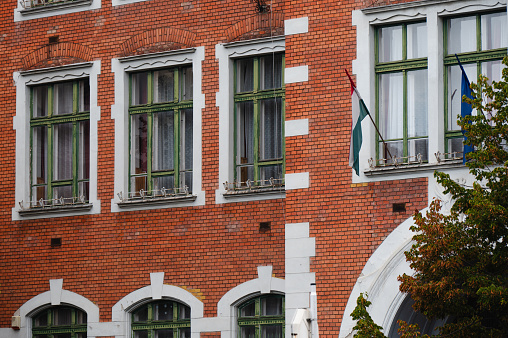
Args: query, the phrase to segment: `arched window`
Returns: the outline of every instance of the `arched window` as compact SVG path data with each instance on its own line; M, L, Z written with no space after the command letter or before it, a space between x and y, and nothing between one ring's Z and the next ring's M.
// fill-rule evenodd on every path
M169 300L163 300L148 303L136 308L132 313L132 338L190 338L190 307L178 302Z
M238 306L238 325L241 338L256 338L260 337L273 338L280 338L284 337L284 325L285 319L284 306L284 296L271 294L269 295L263 295L246 301Z
M67 306L55 306L46 309L36 314L32 319L32 338L86 338L87 334L87 314L79 309Z

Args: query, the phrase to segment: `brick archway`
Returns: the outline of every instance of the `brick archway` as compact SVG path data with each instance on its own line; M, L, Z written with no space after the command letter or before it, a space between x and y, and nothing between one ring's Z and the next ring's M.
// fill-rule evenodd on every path
M32 52L26 55L22 59L22 69L27 70L41 68L51 67L81 62L92 61L93 51L92 49L86 46L75 43L65 42L58 42L56 43L52 43L39 48Z
M270 12L268 13L257 14L240 21L227 28L225 36L226 42L230 42L271 36L284 35L284 13L280 12Z
M194 47L195 34L189 31L170 27L164 27L151 30L149 30L134 36L124 42L120 45L121 49L121 56L137 55L185 48Z

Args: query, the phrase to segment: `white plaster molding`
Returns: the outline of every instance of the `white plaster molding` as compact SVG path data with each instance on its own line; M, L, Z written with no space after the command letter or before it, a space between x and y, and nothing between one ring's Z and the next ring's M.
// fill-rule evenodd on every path
M309 21L308 17L302 17L298 18L290 19L284 21L284 32L286 36L289 35L307 33L309 29Z
M21 2L23 1L18 1L18 6L14 10L14 22L37 19L41 18L45 18L58 15L62 15L90 10L101 9L101 0L92 0L89 2L85 2L73 4L72 3L55 6L44 8L39 8L26 10L22 7Z
M13 128L16 132L16 150L15 205L12 209L12 220L48 218L100 213L100 201L97 197L98 125L100 118L100 108L98 104L98 78L101 68L100 60L63 66L14 73L13 77L16 88L16 114L13 118ZM90 86L90 157L89 202L93 208L81 210L33 214L20 216L21 209L18 203L22 201L30 201L30 155L29 151L30 147L30 86L66 80L80 79L88 77Z
M217 184L218 188L215 193L215 204L230 203L234 203L244 201L263 200L284 198L284 193L276 194L251 194L247 196L238 195L224 198L225 191L224 182L234 182L234 106L233 102L234 90L233 86L234 82L234 58L246 57L270 53L284 52L285 48L285 39L280 38L267 38L242 41L231 43L216 45L215 54L219 64L219 90L216 94L216 104L219 109L219 172Z
M112 6L117 6L129 4L135 3L137 2L148 1L150 0L112 0Z
M295 120L286 120L285 123L285 137L299 136L304 135L308 135L309 133L309 120L307 119L299 119Z
M285 75L284 79L286 84L304 82L308 81L309 75L309 69L308 65L302 65L304 66L300 66L285 68Z
M120 212L205 205L205 192L202 186L202 113L205 106L205 97L202 91L202 65L205 55L204 46L173 51L125 57L112 60L112 71L115 75L115 102L111 108L111 115L115 122L115 165L114 188L114 197L111 201L111 212ZM131 205L127 208L122 208L118 205L121 201L117 194L121 192L126 195L128 190L129 144L129 116L128 112L129 84L129 72L184 65L191 64L193 72L193 174L192 181L193 189L192 193L196 198L192 199L169 201L163 203L149 204L151 203Z
M167 298L176 300L190 307L191 311L191 338L199 338L199 332L193 328L198 325L203 317L204 309L203 303L190 292L182 288L171 285L162 285L161 298L153 298L154 293L156 296L158 291L154 291L153 288L159 288L161 273L155 273L153 278L155 283L141 288L134 291L125 296L112 307L112 329L117 330L115 334L115 338L125 338L130 337L130 312L138 306L144 303L149 302L155 299Z
M257 270L258 272L258 278L260 282L260 292L263 294L270 293L271 289L272 266L258 266Z
M62 289L63 283L63 279L57 279L53 280L50 280L50 289L51 301L51 305L60 305L61 299Z
M308 171L303 173L286 173L285 176L285 190L302 189L304 189L309 188L310 184L310 180Z
M162 293L164 277L164 272L160 272L156 273L150 273L151 286L152 294L152 299L161 299L162 297Z
M87 321L88 327L97 323L99 323L99 308L92 302L86 298L78 294L61 288L61 284L64 280L50 280L50 290L40 294L30 299L21 306L13 315L21 317L20 335L13 335L13 337L27 338L31 337L31 328L32 323L31 318L39 312L53 305L71 305L87 313ZM59 300L58 304L53 304L55 300ZM94 337L88 332L88 338Z

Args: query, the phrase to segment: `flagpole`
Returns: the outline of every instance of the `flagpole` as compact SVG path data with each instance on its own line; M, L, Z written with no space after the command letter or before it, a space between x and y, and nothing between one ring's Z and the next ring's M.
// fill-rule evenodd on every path
M393 159L393 157L391 153L388 148L387 144L384 140L379 130L370 113L367 108L367 114L375 128L375 129L381 140L384 145L384 147L388 153L390 157L390 159ZM348 69L344 69L350 81L351 85L360 97L361 97L358 92L354 83L354 82L351 77L347 70Z

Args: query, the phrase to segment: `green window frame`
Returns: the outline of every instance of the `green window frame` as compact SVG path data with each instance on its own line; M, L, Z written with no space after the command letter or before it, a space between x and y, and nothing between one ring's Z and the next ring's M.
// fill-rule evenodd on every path
M376 133L376 156L378 165L394 164L391 156L402 159L397 162L423 162L428 161L427 94L427 53L426 22L419 21L376 27L375 32L376 118L376 122L386 143L386 145ZM384 39L383 35L389 37Z
M148 303L136 308L131 315L132 338L190 338L190 329L191 325L190 318L190 307L182 303L171 300L162 300Z
M506 31L506 11L496 11L494 12L485 12L468 15L449 17L444 20L443 35L444 64L445 68L444 74L445 92L444 108L445 116L445 153L463 153L463 135L456 121L457 115L460 115L461 93L461 74L455 54L458 56L468 75L470 82L477 82L478 74L483 74L489 77L495 67L501 67L501 61L507 54L506 44L502 46L495 46L494 32L503 30L498 24L503 24ZM469 30L461 26L463 34L467 34L467 42L472 41L472 46L457 46L457 41L462 42L459 36L450 37L450 35L460 32L451 26L464 24ZM497 16L500 22L494 22ZM471 40L471 36L476 37Z
M30 87L31 98L30 105L30 162L31 174L30 207L40 207L48 205L58 205L84 203L89 200L90 156L90 88L88 78L77 80L39 85Z
M235 188L249 185L248 180L255 186L261 187L265 186L282 185L285 171L285 149L284 126L285 116L284 53L273 53L234 60L234 99L235 119L234 172ZM270 182L271 177L276 182Z
M237 321L238 327L238 338L259 338L264 337L277 338L281 338L285 336L285 299L283 295L268 294L256 297L248 300L241 304L237 309L238 317Z
M58 338L62 337L71 338L86 338L87 334L87 316L85 312L76 308L67 306L55 306L44 310L32 318L32 338Z
M192 65L159 69L130 73L129 80L129 128L130 132L129 181L129 198L139 198L145 195L154 196L161 196L182 194L187 195L192 191L192 141L193 117L192 84Z

